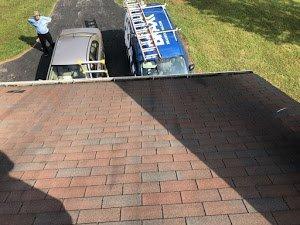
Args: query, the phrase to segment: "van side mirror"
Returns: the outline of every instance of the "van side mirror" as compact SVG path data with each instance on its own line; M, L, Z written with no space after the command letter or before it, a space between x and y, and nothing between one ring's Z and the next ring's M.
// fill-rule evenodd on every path
M189 68L189 71L193 71L195 67L195 64L190 64L188 68Z

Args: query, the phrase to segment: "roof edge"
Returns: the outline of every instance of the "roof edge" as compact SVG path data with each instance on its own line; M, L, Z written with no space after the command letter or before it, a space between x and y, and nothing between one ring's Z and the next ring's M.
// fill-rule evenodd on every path
M84 83L105 82L125 81L136 80L147 80L175 78L181 78L200 77L221 76L232 75L251 74L254 72L251 70L243 70L241 71L226 71L216 72L198 73L192 74L178 75L167 75L145 76L129 76L115 77L95 78L91 78L75 79L70 81L62 80L47 80L27 81L5 82L0 82L0 87L21 86L29 86L46 85L63 84Z

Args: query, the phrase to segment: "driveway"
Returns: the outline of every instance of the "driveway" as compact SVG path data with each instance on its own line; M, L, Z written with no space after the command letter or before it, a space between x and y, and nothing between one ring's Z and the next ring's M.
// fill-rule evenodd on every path
M62 29L70 28L83 27L85 26L84 20L95 19L103 35L103 38L106 51L106 59L109 72L112 76L123 76L130 73L126 53L123 36L123 26L124 10L112 0L62 0L58 2L52 15L52 22L50 26L51 32L54 38L56 39ZM0 65L0 81L19 81L45 79L45 78L51 57L44 57L37 43L33 48L21 57L15 60ZM25 42L29 37L22 36L22 38Z

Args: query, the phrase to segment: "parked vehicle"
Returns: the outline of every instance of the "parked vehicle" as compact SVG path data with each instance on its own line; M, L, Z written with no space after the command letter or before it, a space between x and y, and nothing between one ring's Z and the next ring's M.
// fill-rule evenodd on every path
M124 0L124 7L126 8L125 23L125 42L130 63L131 72L135 75L159 75L182 74L186 74L191 73L195 66L189 62L188 55L178 33L178 29L174 27L166 10L165 5L157 4L145 4L138 0Z
M53 52L47 76L47 80L69 80L81 78L86 78L107 77L108 74L105 63L105 57L103 45L102 36L100 30L96 28L76 28L74 29L66 29L62 31L59 37L56 42Z

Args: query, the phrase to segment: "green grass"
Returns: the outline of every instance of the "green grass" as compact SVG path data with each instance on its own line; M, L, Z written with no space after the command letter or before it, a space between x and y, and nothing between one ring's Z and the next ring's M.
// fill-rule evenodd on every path
M188 46L189 53L195 64L197 72L202 72L251 69L296 100L300 100L300 0L207 0L177 0L155 1L151 2L166 2L168 11L174 23L182 29L181 33L186 41Z
M49 15L53 7L57 0L0 0L0 7L1 11L0 18L1 21L0 26L0 61L3 61L13 57L23 52L30 47L30 45L34 44L36 34L33 28L27 23L27 19L32 15L34 10L38 10L44 15Z
M196 70L200 72L248 69L252 70L295 99L300 101L300 27L300 0L181 0L166 0L169 12L174 23L183 30L181 32L187 42L189 53L196 66ZM27 24L27 19L35 9L40 10L44 15L48 15L57 0L0 0L1 15L0 32L0 61L8 59L23 52L34 42L35 31ZM120 4L121 0L115 0Z

